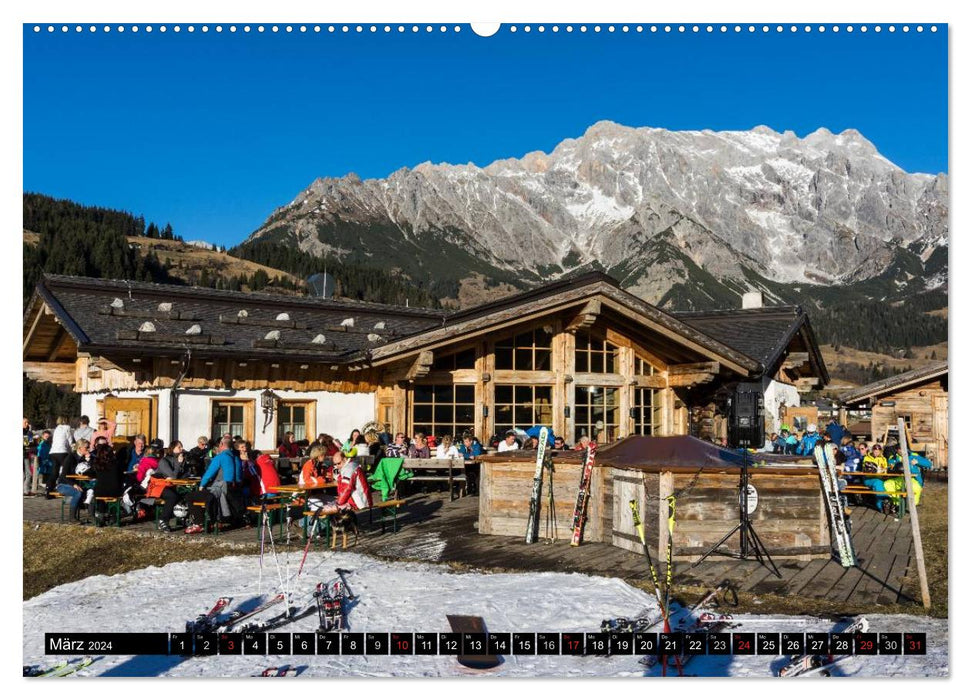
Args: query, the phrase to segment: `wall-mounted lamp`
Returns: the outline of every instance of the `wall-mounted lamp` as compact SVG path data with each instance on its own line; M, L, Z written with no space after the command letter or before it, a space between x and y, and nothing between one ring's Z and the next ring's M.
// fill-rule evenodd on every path
M486 372L482 374L482 380L485 384L486 383L490 382L492 378L490 373Z
M483 417L488 417L489 415L489 410L488 406L483 406L482 413Z
M567 407L564 407L564 417L566 418L570 418L571 416L571 410L569 406L565 406Z
M635 408L630 408L629 411L629 416L632 420L637 418L637 409Z
M573 382L574 380L573 376L571 375L564 375L564 383L568 384Z

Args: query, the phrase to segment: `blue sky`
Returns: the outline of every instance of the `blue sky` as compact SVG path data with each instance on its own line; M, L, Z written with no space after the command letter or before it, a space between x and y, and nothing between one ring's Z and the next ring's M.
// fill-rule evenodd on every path
M505 28L492 38L477 37L463 24L461 33L312 33L151 32L35 33L30 24L24 27L24 189L130 211L161 224L169 221L180 235L230 246L241 241L271 213L319 176L379 177L424 161L483 164L535 150L549 151L564 138L577 137L598 120L675 129L747 129L759 124L804 135L823 125L835 132L855 127L904 170L937 173L948 169L947 116L947 32L834 32L678 33L510 32Z

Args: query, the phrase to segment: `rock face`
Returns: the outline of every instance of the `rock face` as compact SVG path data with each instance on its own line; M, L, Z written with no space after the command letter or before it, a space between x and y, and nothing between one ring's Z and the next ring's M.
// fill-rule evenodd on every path
M906 173L878 153L874 145L853 129L835 135L822 128L802 138L761 126L748 131L718 132L633 128L599 121L580 138L563 140L551 153L534 152L481 167L428 163L396 171L385 179L362 180L354 175L316 180L290 203L274 212L250 238L294 244L307 252L461 281L473 273L520 287L582 268L599 267L618 277L626 287L654 302L671 301L672 291L689 281L703 291L697 303L765 286L760 282L850 284L879 275L902 248L925 261L948 243L948 176ZM681 306L696 305L684 293Z

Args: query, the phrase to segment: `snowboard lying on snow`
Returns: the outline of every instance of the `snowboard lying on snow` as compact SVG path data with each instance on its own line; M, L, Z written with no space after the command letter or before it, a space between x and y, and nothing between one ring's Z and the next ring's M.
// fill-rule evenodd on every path
M484 618L477 616L452 615L446 615L452 631L456 633L472 633L487 634ZM468 668L478 670L486 670L499 666L503 660L497 655L486 654L472 655L459 654L457 660L459 664Z

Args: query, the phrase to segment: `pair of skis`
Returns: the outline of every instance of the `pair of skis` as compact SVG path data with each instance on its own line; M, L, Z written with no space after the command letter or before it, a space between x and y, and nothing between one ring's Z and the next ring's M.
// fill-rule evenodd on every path
M220 597L209 611L199 616L194 620L186 622L186 632L190 633L202 633L211 631L215 625L218 614L228 606L232 599L229 597Z
M533 544L538 537L539 523L539 515L541 500L543 470L545 466L545 459L548 446L548 428L542 427L540 431L533 485L530 499L525 544Z
M806 675L810 673L822 673L840 660L828 655L812 654L805 654L792 657L778 672L778 677L792 677ZM858 632L865 633L869 628L868 620L861 615L844 624L837 632L850 634Z
M95 660L91 657L85 657L79 660L59 662L53 666L45 668L38 665L23 666L23 677L64 677L72 675L78 671L90 666Z
M539 517L542 491L543 471L547 467L550 471L550 499L548 516L547 533L550 542L555 541L555 517L553 513L552 476L553 467L551 461L547 459L549 430L544 426L540 431L533 485L530 500L525 542L530 545L538 539ZM585 452L580 482L571 525L571 546L577 546L581 543L590 493L590 486L595 457L595 449L589 446Z
M841 565L845 568L850 568L856 565L856 558L850 534L848 521L845 516L839 492L839 484L837 479L835 458L836 448L832 442L824 445L818 443L814 450L814 456L820 474L825 504L829 518L832 542L835 546Z

